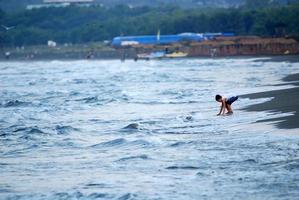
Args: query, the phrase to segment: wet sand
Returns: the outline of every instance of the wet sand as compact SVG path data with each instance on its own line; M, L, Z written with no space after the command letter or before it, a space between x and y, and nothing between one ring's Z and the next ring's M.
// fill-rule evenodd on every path
M295 88L286 89L280 90L269 91L244 95L240 96L243 98L247 98L254 99L260 98L275 97L270 101L260 104L253 105L245 108L245 110L250 111L269 111L287 113L293 113L293 115L277 118L267 120L259 121L257 122L274 122L278 128L287 129L299 128L299 74L292 74L282 79L287 83L296 86Z
M267 57L261 56L261 59L257 59L256 62L281 62L298 63L299 61L299 56L297 55L276 55L278 56L273 56Z

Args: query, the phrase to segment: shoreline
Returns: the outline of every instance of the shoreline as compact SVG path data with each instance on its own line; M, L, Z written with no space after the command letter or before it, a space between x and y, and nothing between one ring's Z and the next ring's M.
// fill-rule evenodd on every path
M240 59L249 59L253 58L257 60L254 62L280 62L285 61L293 63L298 62L299 62L299 53L298 55L294 54L296 55L260 55L256 56L250 55L246 55L224 56L213 57L205 56L197 56L178 58L165 58L161 60L169 60L186 59ZM6 59L4 57L0 57L0 62L10 62L20 61L24 62L29 61L27 62L36 61L51 61L55 60L62 61L67 61L88 60L92 61L107 60L121 60L121 56L120 55L116 56L117 55L111 56L96 56L92 58L87 58L81 54L80 56L68 57L58 56L54 56L36 57L32 58L18 57ZM134 58L132 57L128 57L124 60L134 60ZM150 59L153 60L159 60L161 59Z
M298 102L299 96L299 73L295 74L291 74L287 76L282 79L286 84L293 85L293 88L268 91L243 95L239 97L252 99L265 98L274 97L271 100L260 104L255 104L242 109L243 110L251 112L254 111L266 111L273 112L290 113L291 115L264 120L260 120L255 123L264 122L273 122L275 126L281 129L292 129L299 128L299 100Z

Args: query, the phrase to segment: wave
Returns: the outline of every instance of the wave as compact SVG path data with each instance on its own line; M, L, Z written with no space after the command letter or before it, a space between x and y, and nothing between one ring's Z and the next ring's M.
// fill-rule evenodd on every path
M9 135L8 133L0 133L0 137L5 137Z
M69 96L76 96L80 95L80 92L76 91L71 91L69 94Z
M104 142L90 146L92 148L107 147L112 147L119 146L127 142L128 141L122 138L117 138L119 139L115 139L107 142Z
M18 128L12 131L15 133L17 133L21 132L27 134L42 134L46 133L44 132L36 126L32 127L24 127Z
M86 83L89 81L86 79L73 79L72 82L76 84L79 84Z
M104 142L90 146L92 148L102 148L119 147L123 147L121 146L129 147L133 146L146 147L151 147L152 145L151 143L145 140L141 140L127 141L127 140L123 138L119 138L106 142Z
M117 161L117 162L121 161L119 162L130 160L134 160L138 159L145 160L149 159L149 157L147 155L143 154L142 155L134 156L125 157L118 160Z
M135 100L136 101L131 101L131 103L145 105L166 105L170 104L173 105L190 104L194 104L201 103L201 101L192 100L182 101L184 100L180 101L176 101L164 100L160 101L162 100L143 101Z
M191 141L189 142L177 142L170 145L170 147L177 147L187 145L193 144L195 142Z
M44 200L51 199L87 199L91 200L100 199L113 199L110 194L104 193L98 193L84 194L78 191L71 193L63 192L47 195L40 194L25 196L21 196L21 198L15 198L18 199L24 200L27 199L34 199L32 200L39 199L46 199ZM11 199L13 199L12 197Z
M205 132L201 132L197 131L195 132L187 131L167 131L163 132L160 132L164 134L175 135L193 135L202 134Z
M128 193L116 199L119 200L128 200L134 198L132 199L136 199L134 197L138 196L137 195L133 195L130 193Z
M39 145L35 144L33 145L31 145L27 147L13 150L7 152L2 155L7 158L7 157L16 158L16 156L19 157L23 154L25 154L31 151L35 150L40 147Z
M13 107L26 106L30 104L31 103L27 102L16 100L11 100L7 102L1 105L6 108L9 107Z
M105 193L93 193L89 195L88 194L88 199L94 199L105 198L109 195Z
M209 176L211 175L206 173L200 172L196 173L197 176Z
M78 101L82 101L86 103L95 103L99 101L98 96L91 96L93 97L88 97L77 100Z
M231 164L238 164L236 165L245 164L254 164L258 163L258 161L254 159L245 159L247 160L235 161L229 161L221 163L224 165Z
M132 146L147 147L152 147L153 145L149 142L145 140L135 140L130 142L129 141L128 146Z
M138 130L139 128L139 124L137 123L132 123L128 125L121 129L126 130Z
M90 184L86 184L85 187L87 188L92 187L103 188L107 187L107 185L102 183L88 183Z
M122 195L103 193L96 192L88 194L85 194L79 191L74 191L76 192L61 192L49 194L39 194L39 193L23 195L10 195L8 199L13 200L26 200L28 199L33 200L37 200L44 199L42 200L62 199L80 199L85 200L83 199L94 200L98 199L117 200L123 200L136 199L137 195L135 194L130 193L126 193ZM12 192L11 190L7 191L5 190L2 192ZM1 189L0 192L1 194Z
M68 134L74 132L78 132L81 130L68 125L57 125L53 128L54 127L47 127L41 128L37 126L27 126L29 127L14 125L7 128L5 133L1 134L0 136L4 137L9 135L11 134L15 134L20 135L20 138L28 140L33 139L32 135L43 135L58 134L56 135Z
M178 169L187 170L195 170L200 169L200 167L192 166L168 166L170 167L166 167L166 169L171 170L180 170Z
M9 187L11 186L1 186L0 190L0 194L3 193L11 193L16 192L14 190Z
M284 166L284 168L290 171L294 171L297 170L295 171L299 170L299 164L298 159L296 162L288 163Z
M67 134L73 132L77 132L81 130L76 128L75 128L71 126L63 126L57 125L55 128L55 129L58 135L59 134Z
M91 97L87 97L75 100L76 101L81 101L88 104L96 104L94 103L101 105L102 105L116 101L116 99L114 98L105 98L101 99L97 96L89 96Z
M288 160L285 160L273 162L264 163L261 165L267 166L278 167L282 167L286 169L291 171L294 170L298 170L299 168L299 159L292 159Z

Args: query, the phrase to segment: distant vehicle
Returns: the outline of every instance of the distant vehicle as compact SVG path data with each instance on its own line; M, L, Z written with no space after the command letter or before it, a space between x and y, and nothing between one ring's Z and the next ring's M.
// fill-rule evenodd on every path
M10 59L11 53L9 52L5 52L5 57L6 59Z
M137 58L134 59L136 60L141 59L145 60L156 59L160 59L164 57L165 57L165 52L163 51L159 51L155 52L147 53L137 54Z
M47 42L48 47L56 47L57 45L58 44L54 41L50 40Z
M185 57L189 54L188 53L182 52L172 52L174 53L169 53L165 54L165 57L168 58L180 58Z
M187 57L188 55L188 53L178 51L174 52L170 52L166 53L165 51L155 51L157 52L145 53L137 54L137 58L136 56L135 61L140 60L149 60L154 59L171 58L180 58Z

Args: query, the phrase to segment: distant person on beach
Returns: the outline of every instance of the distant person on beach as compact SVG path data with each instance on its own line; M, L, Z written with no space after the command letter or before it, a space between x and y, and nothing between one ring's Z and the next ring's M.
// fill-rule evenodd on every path
M227 113L225 114L233 114L232 107L231 109L231 104L237 100L238 98L238 96L232 96L227 98L220 96L222 95L217 94L215 97L216 101L221 103L221 108L218 114L216 115L218 116L225 113L225 109L227 109Z

